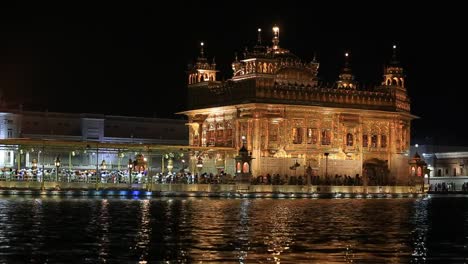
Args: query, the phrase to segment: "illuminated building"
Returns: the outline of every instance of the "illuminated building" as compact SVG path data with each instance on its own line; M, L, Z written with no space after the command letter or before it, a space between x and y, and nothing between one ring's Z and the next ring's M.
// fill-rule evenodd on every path
M185 125L185 120L104 115L100 114L80 114L49 112L27 111L9 107L0 109L0 168L25 167L31 167L33 158L40 159L40 145L27 148L19 152L11 146L3 144L9 140L21 139L26 144L30 140L34 142L47 141L51 147L56 142L66 143L71 147L78 142L86 142L91 145L95 143L121 144L123 146L133 146L142 148L146 145L174 145L183 146L187 144L187 129ZM107 161L116 164L119 158L117 154L108 155ZM49 153L45 157L51 165L57 153ZM76 161L78 158L71 151L75 149L61 153L66 156L72 155ZM90 152L83 163L88 163L92 157L98 157ZM83 151L79 158L84 159Z
M409 169L408 162L411 120L415 118L410 112L410 101L408 97L403 70L397 59L395 45L393 49L393 57L384 70L382 83L371 90L361 89L355 80L349 61L350 55L346 53L344 66L335 85L325 85L318 82L317 74L320 65L316 58L309 62L305 62L288 50L280 46L280 29L274 26L272 45L268 45L262 40L260 28L258 32L258 41L254 47L244 52L242 59L236 58L232 64L233 78L220 82L216 78L216 63L210 63L206 56L203 43L200 54L195 64L189 67L188 80L189 110L182 112L189 118L189 142L190 146L209 147L232 147L235 151L242 146L241 138L245 136L247 149L252 152L252 171L254 176L278 173L282 175L304 174L307 166L311 166L313 174L323 176L325 172L325 153L329 153L328 157L328 175L364 175L370 184L395 184L406 183ZM234 160L230 158L224 169L229 173L234 174ZM206 163L203 168L209 170Z

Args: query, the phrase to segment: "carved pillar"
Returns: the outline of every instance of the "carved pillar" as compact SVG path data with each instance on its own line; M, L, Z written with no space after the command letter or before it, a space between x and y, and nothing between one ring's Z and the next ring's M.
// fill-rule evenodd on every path
M213 122L214 126L214 146L219 146L218 143L218 135L217 130L218 132L218 126L216 118L216 114L214 114Z
M252 156L256 157L257 158L252 161L252 171L254 176L258 176L260 172L260 158L261 136L261 132L260 127L261 123L259 118L254 118L252 122L251 123L251 134Z
M367 135L367 132L365 132L365 130L363 118L364 117L360 116L359 121L359 129L360 133L358 133L359 140L360 144L360 149L359 153L360 157L360 165L361 163L360 170L360 177L363 177L363 171L364 153L364 144L363 135L366 133Z
M199 122L198 124L199 124L197 129L198 131L198 141L197 146L202 146L202 142L203 130L203 122Z

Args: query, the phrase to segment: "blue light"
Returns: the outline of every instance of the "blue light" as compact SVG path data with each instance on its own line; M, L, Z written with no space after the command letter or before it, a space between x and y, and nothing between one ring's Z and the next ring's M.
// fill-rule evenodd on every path
M123 190L119 192L119 195L124 196L126 196L128 192L124 190Z
M144 193L148 196L152 196L152 192L148 191Z
M132 191L132 195L134 196L138 196L140 193L140 191L134 190L136 191Z

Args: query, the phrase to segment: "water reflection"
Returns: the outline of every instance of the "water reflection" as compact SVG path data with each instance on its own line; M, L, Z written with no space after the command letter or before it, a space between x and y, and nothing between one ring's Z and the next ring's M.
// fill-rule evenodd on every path
M109 203L107 199L103 199L101 202L100 207L98 219L98 229L97 231L98 235L99 261L101 262L105 262L108 257L109 251L108 253L108 248L110 243L108 234L109 232L110 225L109 218L108 205Z
M138 229L138 233L136 239L136 243L135 247L138 252L139 250L139 258L140 262L142 261L146 261L148 256L149 247L151 234L150 217L150 200L140 200L140 223Z
M468 198L444 199L300 199L296 200L276 199L153 199L149 200L121 199L93 199L73 198L61 199L44 197L40 199L16 197L0 198L0 262L13 263L129 263L157 263L161 262L178 263L209 262L252 263L421 263L436 261L463 262L468 254L465 246L468 234Z
M267 247L267 251L273 256L266 259L269 261L273 261L275 263L281 263L281 255L284 251L288 251L294 242L294 235L293 230L290 225L295 214L294 209L287 206L281 203L274 205L268 209L271 213L271 216L266 224L267 224L267 229L270 229L270 234L265 237L263 242Z
M240 203L239 218L239 222L235 231L235 236L237 239L237 243L234 243L236 253L239 263L244 263L247 259L248 253L250 246L250 238L249 234L250 224L249 212L251 200L247 199L243 199Z

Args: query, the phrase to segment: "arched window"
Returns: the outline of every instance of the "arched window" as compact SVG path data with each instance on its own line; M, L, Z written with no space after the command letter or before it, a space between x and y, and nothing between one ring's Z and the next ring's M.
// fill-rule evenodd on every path
M322 130L321 141L322 145L330 145L331 143L331 134L330 130L326 129L324 129Z
M242 170L243 173L249 173L249 166L248 162L244 162Z
M307 128L307 144L317 144L318 140L318 132L316 128Z
M438 169L438 174L437 172L438 175L436 176L442 176L442 170L440 169Z
M346 136L346 145L349 146L353 146L353 135L350 133L349 132Z
M419 166L418 165L417 172L417 176L422 176L422 168Z
M293 139L293 144L302 144L303 136L303 129L301 128L294 128L292 129Z
M381 135L381 146L382 148L386 148L387 146L387 144L386 135Z
M241 173L241 163L239 162L237 162L236 167L236 171L237 173Z
M364 134L363 137L363 147L368 147L368 135Z
M371 147L376 148L377 146L377 135L372 135L371 140Z
M268 65L268 73L273 73L273 66L270 62Z

